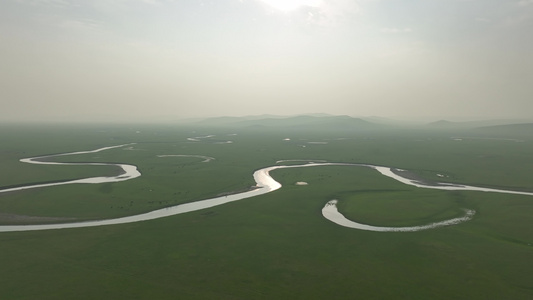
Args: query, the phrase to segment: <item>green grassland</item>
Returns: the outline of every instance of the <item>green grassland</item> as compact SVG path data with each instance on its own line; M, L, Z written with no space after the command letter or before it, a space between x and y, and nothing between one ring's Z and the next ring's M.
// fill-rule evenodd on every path
M0 264L5 275L0 278L0 299L404 299L532 299L533 292L533 197L479 192L438 191L407 186L388 178L369 168L349 166L326 166L275 170L272 174L284 187L268 194L200 211L144 222L101 227L0 234ZM119 217L212 197L223 193L243 191L254 185L252 171L285 159L302 159L374 164L406 169L427 180L533 191L533 135L525 131L515 132L512 127L477 130L464 129L384 128L357 130L314 130L312 123L305 128L238 127L178 125L44 125L36 126L12 124L0 127L0 187L117 174L114 167L29 165L18 162L21 158L57 153L88 150L135 142L130 151L118 148L97 153L56 157L53 161L72 162L109 162L135 164L142 173L141 177L124 182L88 185L69 185L0 194L0 213L28 216L71 218L81 220ZM377 226L414 226L461 216L464 208L477 210L474 219L459 225L412 233L389 233L369 232L341 227L323 218L320 210L330 199L339 199L339 210L350 219ZM216 158L208 163L193 157L157 157L157 155L202 155ZM210 135L216 135L193 143L186 138ZM306 186L295 185L299 181L308 182ZM522 141L505 140L509 137Z

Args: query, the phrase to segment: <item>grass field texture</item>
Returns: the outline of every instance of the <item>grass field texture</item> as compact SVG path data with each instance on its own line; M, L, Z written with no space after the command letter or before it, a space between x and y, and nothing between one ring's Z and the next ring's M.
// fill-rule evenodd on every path
M0 261L5 275L0 280L1 299L214 299L530 299L533 295L533 219L533 197L477 192L447 192L410 187L383 176L369 168L344 166L275 170L272 174L284 187L272 193L200 211L146 222L93 228L12 233L0 233ZM79 220L110 218L134 214L247 189L254 184L252 171L286 159L325 160L335 162L367 163L406 169L427 180L532 191L533 143L529 136L521 136L522 142L502 139L513 133L401 129L334 133L243 128L234 130L200 127L152 125L30 126L10 125L1 127L0 187L117 174L113 167L28 165L17 161L22 158L132 143L136 145L92 154L57 157L54 161L83 162L119 162L137 165L143 176L126 182L95 185L71 185L0 194L0 213L11 215L68 218ZM456 226L411 233L379 233L343 228L324 219L319 211L331 199L339 199L339 210L350 219L377 226L414 226L460 216L463 208L476 209L474 220ZM208 163L193 157L157 157L157 155L201 155L216 158ZM192 141L186 138L215 136ZM300 181L308 182L306 186L295 185Z

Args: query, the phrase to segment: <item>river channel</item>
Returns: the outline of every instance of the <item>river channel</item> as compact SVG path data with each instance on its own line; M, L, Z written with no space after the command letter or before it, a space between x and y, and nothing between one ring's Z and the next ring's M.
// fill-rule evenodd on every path
M316 162L296 165L279 165L267 167L257 170L252 174L257 186L254 189L236 194L222 196L174 206L136 215L112 219L65 223L33 225L0 225L0 232L30 231L89 227L111 225L130 223L151 220L204 209L268 193L281 188L283 186L270 176L269 172L276 169L327 166L345 166L366 167L374 169L383 175L394 179L405 184L423 188L446 190L464 190L516 194L533 196L533 193L507 190L495 189L444 183L434 183L430 185L414 180L403 177L394 172L394 168L364 164ZM108 177L93 177L68 181L52 183L30 185L0 190L0 193L10 192L28 189L71 184L96 184L110 182L118 182L132 179L142 176L135 165L107 163L66 163L43 161L45 159L62 156L92 153L128 146L133 144L126 144L101 148L94 150L57 154L21 159L20 161L25 163L59 165L107 165L116 166L122 169L122 173L116 176ZM419 226L405 227L386 227L372 226L355 222L347 219L336 209L337 200L331 200L326 203L322 211L323 216L329 220L344 227L380 232L396 232L417 231L458 224L470 220L476 212L472 210L465 210L465 215L462 217ZM193 157L199 156L189 155Z

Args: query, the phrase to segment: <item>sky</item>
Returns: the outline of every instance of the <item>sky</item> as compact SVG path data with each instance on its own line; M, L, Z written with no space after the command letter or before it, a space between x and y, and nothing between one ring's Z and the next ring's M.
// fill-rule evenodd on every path
M401 119L486 119L533 118L533 0L143 0L1 0L0 8L0 121L166 121L187 118L272 114L287 115L314 113L359 116L377 116Z

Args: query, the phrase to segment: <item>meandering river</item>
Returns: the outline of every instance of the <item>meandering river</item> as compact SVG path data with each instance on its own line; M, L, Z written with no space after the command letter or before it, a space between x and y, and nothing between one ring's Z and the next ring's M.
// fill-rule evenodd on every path
M449 190L467 190L528 195L533 195L533 193L476 187L464 185L452 185L444 183L438 183L434 185L429 185L409 179L403 177L394 173L394 169L389 167L361 164L316 162L297 165L280 165L263 168L254 172L253 176L256 183L256 188L242 193L217 197L156 210L146 213L131 216L112 219L78 222L55 224L27 225L0 225L0 232L44 230L89 227L121 224L151 220L208 208L268 193L280 188L283 186L270 176L269 172L276 169L309 167L330 166L334 165L364 167L375 169L383 175L392 178L405 184L425 188ZM42 161L42 159L62 156L93 153L131 145L126 144L101 148L94 150L50 155L21 159L21 162L36 164L65 165L110 165L120 167L123 172L119 176L105 177L94 177L69 181L52 183L30 185L0 190L0 193L10 192L28 189L70 184L95 184L109 182L118 182L132 179L142 176L135 165L107 163L66 163ZM425 225L409 227L379 227L359 223L346 219L336 208L336 199L327 203L322 211L323 216L329 220L342 226L356 229L383 232L391 231L396 232L425 230L445 226L454 225L471 219L476 212L470 210L465 210L465 216ZM189 156L203 158L208 162L207 157Z

